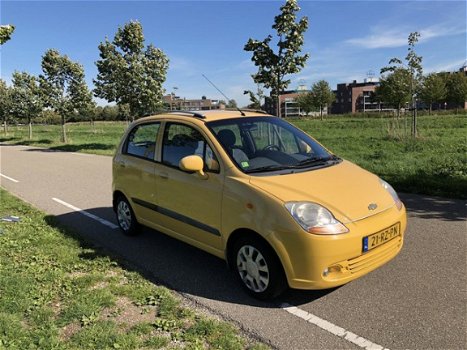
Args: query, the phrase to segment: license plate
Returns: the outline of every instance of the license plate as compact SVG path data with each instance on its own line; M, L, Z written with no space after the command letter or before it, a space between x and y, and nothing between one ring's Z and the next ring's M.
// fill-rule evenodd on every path
M363 238L363 253L371 250L400 235L400 223L395 224L390 227L371 235L367 236Z

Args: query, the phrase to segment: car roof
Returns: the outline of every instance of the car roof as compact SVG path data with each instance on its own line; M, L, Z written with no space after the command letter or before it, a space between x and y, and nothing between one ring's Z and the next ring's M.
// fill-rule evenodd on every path
M254 110L242 109L241 112L238 110L209 110L187 111L169 111L145 117L138 120L138 121L142 121L157 120L176 117L176 119L193 118L202 121L206 122L229 119L243 117L241 116L250 117L254 116L259 117L273 117L273 116L263 111L257 110L259 111Z

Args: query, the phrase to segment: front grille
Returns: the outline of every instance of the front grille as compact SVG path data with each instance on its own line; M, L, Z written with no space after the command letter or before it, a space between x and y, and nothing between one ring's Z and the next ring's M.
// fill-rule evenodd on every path
M384 244L364 254L352 259L347 260L348 266L348 270L353 274L360 272L373 266L378 265L394 256L400 248L402 243L402 238L399 236Z

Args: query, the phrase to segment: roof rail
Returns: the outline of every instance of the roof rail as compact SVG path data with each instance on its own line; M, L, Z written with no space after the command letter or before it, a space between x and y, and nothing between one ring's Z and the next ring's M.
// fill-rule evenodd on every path
M264 114L269 114L269 113L263 110L255 109L246 109L242 108L242 111L253 112Z
M205 115L194 111L178 110L170 110L172 111L168 111L165 113L176 114L187 114L197 118L204 119L206 119L206 117Z
M143 115L143 117L154 116L152 115L169 114L185 114L190 115L197 118L203 119L207 118L202 114L194 111L176 110L158 110L153 113L149 113L145 115Z

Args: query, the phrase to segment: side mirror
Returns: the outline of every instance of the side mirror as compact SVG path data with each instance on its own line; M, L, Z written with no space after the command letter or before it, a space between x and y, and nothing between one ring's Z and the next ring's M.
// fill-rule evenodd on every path
M203 159L200 156L196 155L192 155L184 157L180 160L179 165L180 169L184 171L191 172L195 172L199 174L201 178L207 178L207 174L203 171L204 165Z

